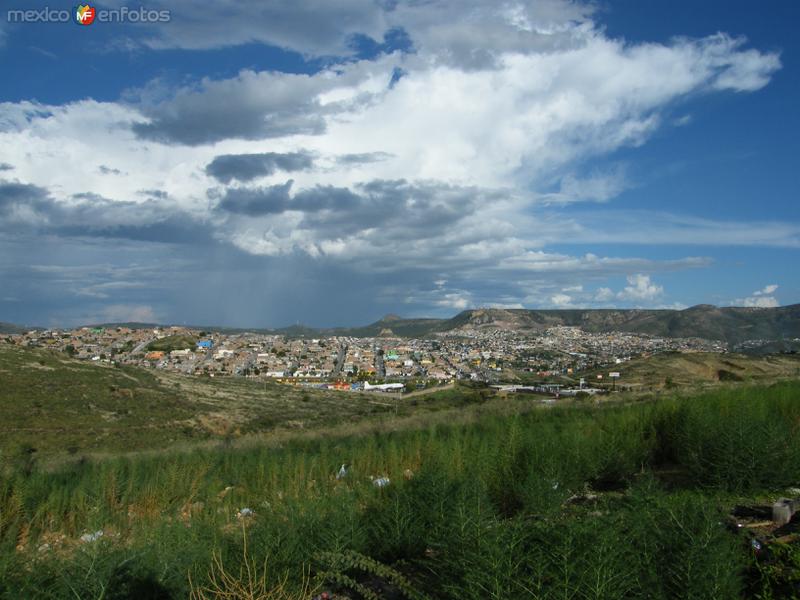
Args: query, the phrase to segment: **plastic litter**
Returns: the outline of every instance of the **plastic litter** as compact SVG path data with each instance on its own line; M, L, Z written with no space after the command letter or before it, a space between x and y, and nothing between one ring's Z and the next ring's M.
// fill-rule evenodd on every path
M762 544L755 538L751 540L751 547L757 552L761 551L762 549Z
M346 464L342 464L340 468L337 473L336 478L338 480L340 480L347 476L348 472L348 470Z
M101 529L97 531L92 533L87 533L83 534L80 538L81 541L87 543L96 541L102 537L103 537L104 533Z
M772 507L772 521L780 527L789 523L794 515L800 507L800 501L786 498L781 498L774 503Z
M390 479L385 476L376 478L371 476L370 478L372 481L373 486L377 488L382 488L388 486L390 483Z

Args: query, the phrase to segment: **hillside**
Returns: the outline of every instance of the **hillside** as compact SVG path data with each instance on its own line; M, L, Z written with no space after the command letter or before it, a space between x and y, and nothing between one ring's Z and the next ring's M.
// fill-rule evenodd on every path
M800 337L800 305L772 308L717 307L709 305L699 305L683 310L645 310L635 309L619 310L611 309L579 310L476 309L464 311L453 318L436 325L435 331L451 331L468 328L481 329L494 328L526 331L540 331L553 326L577 326L589 332L622 331L668 337L699 337L735 343L755 339L779 339Z
M394 315L387 315L378 321L366 326L355 328L341 328L334 330L337 334L358 337L375 337L386 336L409 337L423 337L433 331L446 321L442 319L424 318L405 319Z
M622 388L631 389L656 389L678 387L694 387L711 385L723 382L742 383L772 382L783 379L800 379L800 355L780 355L757 357L739 354L697 353L680 353L674 352L636 359L611 367L593 370L584 376L590 384L596 383L596 374L604 374L604 383L608 384L607 372L616 371L620 373L619 383Z
M753 339L780 340L800 337L800 305L772 308L715 307L708 305L699 305L683 310L595 309L540 310L483 308L466 310L449 319L386 317L366 327L328 329L324 330L306 328L306 333L325 333L363 337L375 337L381 335L394 335L400 337L419 337L446 332L456 333L469 330L504 330L537 333L554 326L575 326L594 333L618 331L668 337L698 337L724 341L734 344Z
M455 333L471 330L502 330L538 333L555 326L574 326L593 333L617 331L673 338L697 337L736 344L750 340L789 340L800 337L800 305L771 308L717 307L710 305L698 305L684 310L606 309L573 309L551 310L507 309L484 308L465 310L449 319L421 318L406 319L393 315L389 315L369 325L360 327L318 329L302 326L295 326L274 331L291 336L340 335L358 337L394 336L399 337L423 337L439 333Z
M0 343L0 414L4 415L0 428L0 456L27 447L44 454L95 451L126 451L167 447L176 443L229 438L245 434L278 430L299 430L361 419L394 411L394 407L370 402L361 395L309 390L237 378L217 378L189 377L127 366L120 368L70 359L64 354L25 348Z

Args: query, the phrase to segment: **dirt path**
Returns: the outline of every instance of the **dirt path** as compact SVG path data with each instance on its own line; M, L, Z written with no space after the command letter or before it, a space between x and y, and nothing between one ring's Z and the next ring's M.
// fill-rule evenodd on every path
M436 392L454 389L455 385L451 383L444 386L439 386L429 389L419 390L402 395L401 398L403 399L417 396L430 394Z

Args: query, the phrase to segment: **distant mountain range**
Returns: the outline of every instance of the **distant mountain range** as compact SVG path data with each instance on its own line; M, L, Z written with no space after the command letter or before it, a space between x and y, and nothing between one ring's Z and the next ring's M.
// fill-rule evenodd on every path
M788 340L800 337L800 304L773 308L722 307L699 305L683 310L605 309L536 310L485 308L466 310L449 319L423 318L406 319L395 315L388 315L370 325L348 328L315 328L299 325L276 329L249 329L204 326L197 329L230 333L250 331L285 335L290 337L337 335L357 337L424 337L438 333L477 330L510 330L534 333L556 326L576 326L586 331L596 333L618 331L668 337L696 337L735 344L751 340ZM19 333L29 329L0 322L0 333ZM104 326L158 327L154 324L113 323Z
M575 326L589 332L597 333L618 331L668 337L696 337L727 342L733 344L755 339L776 340L800 338L800 304L783 307L771 308L717 307L710 305L699 305L683 310L593 309L547 310L507 309L478 309L466 310L449 319L402 319L391 315L365 327L327 330L340 335L367 336L395 335L403 337L419 337L441 332L501 329L536 333L555 326Z

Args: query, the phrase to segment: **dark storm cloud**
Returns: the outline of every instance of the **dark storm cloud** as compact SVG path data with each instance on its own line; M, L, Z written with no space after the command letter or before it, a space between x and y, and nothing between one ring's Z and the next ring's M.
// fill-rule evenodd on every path
M282 185L254 188L228 188L216 208L225 212L253 217L279 214L290 211L302 213L302 219L296 225L298 229L306 230L313 239L335 238L360 232L377 230L376 236L384 243L388 240L424 238L436 231L444 230L473 213L480 202L496 197L495 192L432 183L412 184L402 180L378 180L357 186L353 189L319 185L291 194L293 180Z
M472 212L478 201L492 193L471 188L454 187L443 184L410 184L404 180L378 180L356 186L355 192L348 188L318 185L290 195L293 179L281 185L253 188L228 188L217 207L228 212L253 216L282 213L288 211L299 211L305 214L305 227L324 228L330 225L347 229L356 229L391 224L401 226L403 230L409 227L419 227L426 229L455 221Z
M218 208L231 213L252 216L258 216L270 214L277 214L286 211L290 203L290 198L289 194L293 181L289 180L285 184L259 188L234 188L227 190L219 203Z
M325 210L332 211L341 211L348 214L355 209L363 206L365 199L347 188L318 185L312 188L299 192L295 195L289 209L311 213Z
M28 220L41 218L41 213L46 211L50 201L49 194L46 189L35 185L14 182L0 181L0 214L5 217L4 222L24 219Z
M143 202L115 201L93 193L74 194L69 201L58 201L44 188L34 185L11 182L0 182L0 230L13 231L29 228L64 237L85 237L110 238L169 243L201 243L212 239L212 230L209 224L197 220L185 212L165 207L155 199Z
M209 226L188 221L183 217L174 216L159 222L139 225L119 225L100 227L74 225L57 228L55 232L60 235L76 237L90 237L114 239L125 239L134 241L185 244L197 244L205 242L213 242L212 235L213 231Z
M236 77L224 80L203 80L199 85L180 88L166 100L162 99L164 90L139 89L139 97L131 97L148 121L132 124L132 130L140 138L168 144L199 145L234 138L251 140L279 137L296 134L322 134L325 130L324 111L317 99L318 94L331 85L330 81L310 76L282 73L243 71Z
M313 166L313 159L310 154L303 152L293 153L266 153L254 154L222 155L216 157L206 166L205 173L223 183L229 183L233 180L249 181L258 177L271 175L278 171L294 172L309 169Z
M0 171L5 171L12 170L14 169L13 165L6 163L0 163Z
M466 216L472 214L479 201L492 193L474 188L450 186L445 184L429 183L411 184L404 180L377 180L356 186L355 191L343 188L317 187L298 193L295 197L295 204L307 213L301 226L323 233L334 229L340 233L353 233L361 230L381 227L381 237L389 239L425 237L425 232L452 225Z

